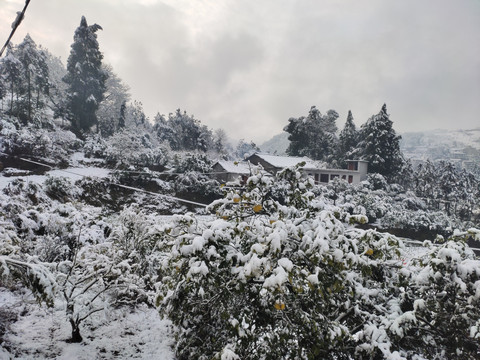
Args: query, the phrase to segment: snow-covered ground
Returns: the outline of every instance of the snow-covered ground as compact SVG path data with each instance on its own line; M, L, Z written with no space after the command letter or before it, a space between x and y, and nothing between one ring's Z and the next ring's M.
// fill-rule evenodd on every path
M173 341L170 321L162 320L156 310L141 306L133 312L126 308L110 310L106 314L100 315L95 314L86 320L82 328L83 342L75 344L67 342L71 334L71 328L65 315L65 304L59 300L52 309L36 304L32 296L22 291L12 292L0 287L0 311L15 312L19 319L11 324L0 345L0 359L62 359L66 360L117 359L162 359L166 360L175 359L171 347Z
M128 308L115 309L93 315L84 322L82 329L83 342L79 344L68 343L71 333L71 328L65 315L65 302L57 300L53 309L38 305L27 290L10 291L4 288L0 288L0 313L11 312L17 314L18 318L16 322L12 322L0 345L0 359L42 359L51 358L68 360L73 359L83 360L98 359L151 359L174 360L174 354L171 348L174 341L172 334L172 324L167 320L162 320L156 310L142 306L138 309L133 311ZM401 260L405 265L414 258L418 258L426 253L427 249L421 246L410 246L406 242L405 255Z

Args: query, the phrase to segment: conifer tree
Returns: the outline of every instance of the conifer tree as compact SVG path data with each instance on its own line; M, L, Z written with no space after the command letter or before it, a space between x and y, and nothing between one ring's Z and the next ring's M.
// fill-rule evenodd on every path
M76 29L70 55L67 62L67 74L63 80L68 84L69 88L67 95L67 102L66 106L69 113L72 124L72 130L79 136L88 131L93 125L97 125L98 131L98 123L96 113L100 103L103 99L106 88L105 84L107 76L105 72L102 68L102 62L103 56L100 51L96 33L101 27L96 24L88 26L86 19L82 16L80 26Z
M378 173L388 178L394 177L399 172L402 167L403 161L403 157L400 150L400 142L401 136L398 136L393 128L393 123L389 118L387 111L386 104L384 104L381 110L378 114L373 116L361 127L360 134L360 140L359 147L355 155L360 155L362 159L369 161L369 172L373 172Z
M350 157L358 142L358 133L355 125L353 121L353 116L350 110L349 110L347 118L345 125L343 129L339 135L337 147L337 160L339 165L343 166L345 161Z

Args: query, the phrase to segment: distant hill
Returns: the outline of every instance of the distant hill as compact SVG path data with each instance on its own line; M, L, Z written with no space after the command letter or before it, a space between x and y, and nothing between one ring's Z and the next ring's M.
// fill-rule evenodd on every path
M403 154L409 158L419 160L424 160L428 159L435 160L450 160L455 162L480 164L480 128L466 130L435 130L419 132L412 132L402 133L401 147Z
M286 151L290 143L288 139L289 133L283 132L274 136L269 140L259 146L261 151L265 153L273 154L278 155L286 155Z

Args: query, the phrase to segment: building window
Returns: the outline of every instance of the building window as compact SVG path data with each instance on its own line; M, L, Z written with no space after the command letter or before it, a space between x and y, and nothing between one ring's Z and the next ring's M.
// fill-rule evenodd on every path
M342 175L342 180L346 180L346 175Z
M330 180L334 180L332 179L337 178L340 176L336 174L331 174L330 176Z
M348 178L348 183L353 183L353 175L349 175Z
M320 182L324 183L328 183L329 182L329 178L328 174L320 174Z
M315 180L315 184L318 184L319 180L319 175L320 174L316 173L314 178Z
M348 170L354 171L358 171L358 162L354 161L348 163Z

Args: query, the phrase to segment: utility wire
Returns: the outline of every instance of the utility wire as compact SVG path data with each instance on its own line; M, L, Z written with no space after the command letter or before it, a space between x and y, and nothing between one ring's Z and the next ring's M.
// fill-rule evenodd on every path
M26 0L25 5L22 11L21 12L17 12L17 16L15 20L12 24L12 30L7 40L4 45L0 51L0 58L8 45L15 32L24 18L25 13L28 6L30 2L30 0Z

